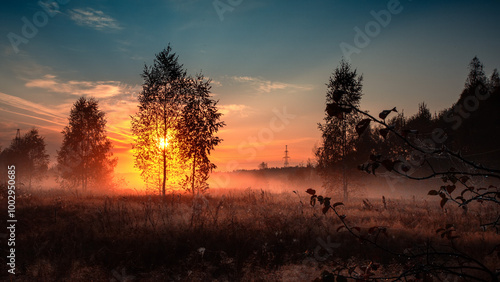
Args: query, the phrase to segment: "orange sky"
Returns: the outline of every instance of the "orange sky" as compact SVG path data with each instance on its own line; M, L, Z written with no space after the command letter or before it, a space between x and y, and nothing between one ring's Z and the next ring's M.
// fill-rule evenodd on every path
M284 149L287 144L290 157L290 165L305 164L309 158L313 158L312 150L319 137L319 132L316 128L316 122L322 119L322 102L318 102L318 112L313 115L300 111L302 100L307 99L303 91L313 91L314 87L308 86L266 81L260 78L242 77L229 77L224 82L216 81L212 82L214 99L220 100L218 106L226 125L218 134L224 141L211 153L211 159L218 166L217 171L230 171L238 169L254 169L262 162L267 162L271 166L283 166ZM56 152L62 141L61 131L67 124L67 118L72 105L80 95L91 96L98 98L100 109L106 113L108 136L112 142L114 156L119 159L115 172L134 186L142 185L139 175L139 171L134 168L134 159L131 145L133 141L130 130L131 115L135 114L138 103L137 96L141 88L136 85L129 85L114 81L99 81L95 82L78 80L65 81L54 75L46 74L40 77L25 80L23 87L28 95L32 92L49 97L54 96L59 97L56 103L48 104L45 100L27 99L0 92L0 115L2 119L2 133L1 144L5 148L14 136L17 128L21 128L21 135L32 127L39 128L48 145L48 151L51 156L51 163L55 162ZM240 104L228 104L220 93L234 91L232 83L249 87L250 91L255 91L257 98L250 96L248 101L240 101ZM294 96L298 99L291 100L284 97ZM285 103L275 102L281 98ZM230 87L223 88L226 82Z

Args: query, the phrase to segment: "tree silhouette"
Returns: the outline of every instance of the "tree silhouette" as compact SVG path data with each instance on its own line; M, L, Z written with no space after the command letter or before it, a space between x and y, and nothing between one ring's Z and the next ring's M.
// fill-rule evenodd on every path
M268 164L265 162L263 162L259 164L258 167L259 170L263 170L268 169Z
M345 164L347 154L353 150L355 146L356 136L356 125L359 119L359 115L343 105L346 104L358 105L362 95L362 76L357 74L357 70L353 70L347 61L342 60L331 76L327 85L326 104L327 102L326 115L324 119L325 124L317 124L322 134L322 145L317 149L315 153L318 160L318 169L320 173L325 180L325 184L329 186L336 182L335 175L335 171L338 167L339 163L342 162L342 186L345 202L348 198L348 187Z
M378 134L379 137L377 146L375 146L377 152L388 156L395 157L405 157L408 155L408 151L403 142L398 138L390 134L388 129L384 127L380 126L374 126L375 130ZM388 125L388 127L396 130L401 131L406 128L407 119L404 114L404 112L400 112L395 115L386 117L386 121ZM366 154L364 158L366 159Z
M498 158L500 152L498 149L498 138L500 138L500 115L498 111L500 104L500 93L498 73L495 68L490 79L486 76L483 65L477 57L474 57L469 64L469 70L462 93L456 103L450 108L442 112L439 117L439 125L446 132L447 140L445 145L460 152L475 161L489 164L490 165L499 165Z
M425 103L426 102L423 102L419 104L418 112L415 115L410 117L406 123L407 128L412 128L417 130L421 133L426 132L433 128L432 121L432 115L429 109Z
M157 55L152 66L145 66L142 76L144 80L143 88L139 96L139 112L132 117L132 132L135 137L133 146L135 159L135 166L141 170L141 176L146 183L158 187L162 195L165 195L168 176L166 171L183 170L182 164L175 160L178 148L176 138L177 134L175 131L180 118L187 93L188 85L185 72L182 65L178 63L178 57L169 46Z
M111 181L113 169L118 161L112 157L111 149L112 145L110 141L107 137L105 128L106 124L105 113L98 108L98 102L93 98L89 98L81 97L76 101L71 110L69 119L69 123L62 132L64 136L63 142L57 158L58 164L59 179L62 187L73 187L80 186L84 192L92 184L107 184Z
M386 118L394 110L383 110L377 118L366 111L361 110L355 105L347 103L341 105L356 112L365 117L356 127L359 134L370 129L370 123L374 123L386 131L384 139L389 135L401 139L405 146L422 156L423 160L419 166L428 167L428 173L418 176L409 173L410 168L402 160L386 155L377 153L370 155L370 161L358 167L362 170L376 176L376 171L385 170L405 178L419 181L437 178L443 180L443 185L438 189L429 191L428 195L437 196L442 209L448 203L454 204L467 211L470 205L477 203L486 203L493 204L496 209L500 203L499 199L500 191L498 185L490 185L476 181L484 182L489 178L498 181L500 177L500 172L498 168L488 167L464 157L460 152L454 151L444 146L429 146L410 136L418 134L402 127L397 128L387 123ZM431 275L439 279L446 275L453 275L460 279L484 281L498 281L499 274L498 269L492 269L485 261L491 259L487 257L495 251L499 256L498 245L487 255L468 254L454 245L453 240L458 238L454 225L449 223L445 226L436 230L436 234L450 241L450 247L433 246L431 242L423 248L418 247L406 249L402 252L396 251L385 244L380 244L377 240L380 234L387 235L388 229L383 226L373 226L368 229L368 233L372 237L361 234L359 226L350 225L346 219L350 216L341 213L342 202L332 202L332 198L316 194L316 190L309 188L306 192L311 195L310 203L314 206L318 202L324 214L331 210L342 224L337 230L345 229L361 242L373 245L389 255L405 261L405 269L400 274L390 277L376 277L368 266L363 273L359 273L341 265L330 272L324 272L322 276L331 280L342 281L347 281L347 277L352 279L373 280L407 280L424 277ZM500 216L495 216L496 219L484 221L481 213L472 215L479 218L480 226L483 231L494 228L498 234L500 223ZM452 161L446 169L435 166L430 160L443 157ZM427 118L431 115L426 109L425 105L421 103L419 111L411 120L417 120L423 117ZM334 116L339 119L343 116ZM457 169L457 163L461 168ZM482 185L477 188L476 184ZM468 215L464 212L463 217Z
M28 188L32 188L33 181L42 179L48 169L49 157L46 150L46 144L43 137L39 135L38 129L34 128L21 137L13 139L10 146L0 153L0 157L3 166L11 165L15 165L17 177L21 179L21 182L25 181Z
M204 77L200 74L195 78L189 78L190 86L186 97L186 103L182 111L182 116L178 125L177 133L180 146L180 155L182 160L186 162L191 160L191 176L187 179L191 185L191 190L192 194L202 192L208 188L207 180L210 172L216 167L208 158L210 151L222 141L219 137L213 136L220 128L224 126L224 122L219 121L222 114L218 112L216 105L218 102L210 98L210 81L206 81Z
M500 89L500 77L498 72L495 68L490 78L490 90L493 92L498 90L499 87Z
M469 73L465 83L465 87L464 92L469 95L468 91L475 91L479 85L480 86L483 87L487 85L487 78L484 71L484 66L477 57L474 57L469 64Z

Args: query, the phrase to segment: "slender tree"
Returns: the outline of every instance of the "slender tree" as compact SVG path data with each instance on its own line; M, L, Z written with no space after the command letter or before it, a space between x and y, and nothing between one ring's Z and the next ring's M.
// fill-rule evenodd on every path
M434 121L431 113L425 102L419 104L418 112L414 115L409 118L406 122L406 127L414 130L418 130L419 134L430 134L435 127Z
M316 156L318 160L318 169L325 180L325 184L329 187L335 183L335 172L338 168L338 164L342 164L342 188L345 202L348 198L348 184L345 163L347 154L354 149L356 133L356 125L359 119L359 114L352 111L348 105L358 106L362 95L362 75L358 75L357 70L353 70L347 61L342 60L339 65L332 74L327 85L326 102L327 106L324 124L317 124L322 134L322 144L316 151Z
M490 83L490 91L493 92L497 91L500 87L500 77L498 72L497 69L494 69L489 81Z
M469 73L465 83L465 87L464 91L473 91L479 86L483 87L487 85L487 78L484 71L484 66L477 57L474 57L469 64Z
M178 57L172 50L170 45L156 56L152 66L145 66L142 75L144 81L142 90L138 97L139 101L138 113L132 117L132 132L135 137L133 146L135 159L135 166L140 169L143 180L149 185L154 185L159 188L161 194L165 195L168 177L168 170L180 169L180 164L175 160L178 147L175 139L177 135L175 131L179 120L181 116L186 94L186 74L182 65L178 63Z
M17 177L21 179L28 188L32 188L33 181L42 179L48 170L49 158L46 149L46 144L44 138L39 135L38 129L34 128L21 137L17 137L12 140L11 145L0 154L3 166L10 165L15 165Z
M219 113L216 106L217 102L210 97L210 80L207 81L200 73L195 79L189 78L190 86L186 98L186 103L182 111L182 116L177 130L180 147L180 157L185 161L191 161L191 175L188 179L191 185L191 191L193 194L202 192L208 188L207 180L211 171L217 167L209 159L210 153L222 140L215 135L220 128L224 126L224 122L220 121L221 113Z
M105 113L98 108L98 102L93 98L89 98L81 97L76 101L71 110L69 119L69 123L62 132L64 136L63 142L61 148L58 152L58 164L59 178L62 185L66 187L73 187L80 186L84 191L88 188L89 184L108 184L111 180L113 171L117 161L112 155L111 149L112 145L110 141L107 137L105 128L106 124Z

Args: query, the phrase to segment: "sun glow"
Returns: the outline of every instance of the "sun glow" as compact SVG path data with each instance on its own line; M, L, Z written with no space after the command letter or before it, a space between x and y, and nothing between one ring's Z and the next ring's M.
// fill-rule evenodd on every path
M158 146L161 150L165 150L168 146L168 138L159 138L158 142Z

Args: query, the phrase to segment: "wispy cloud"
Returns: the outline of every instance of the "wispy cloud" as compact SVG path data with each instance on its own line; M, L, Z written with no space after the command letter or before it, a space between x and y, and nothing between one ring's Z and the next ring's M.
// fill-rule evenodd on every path
M27 113L21 113L23 112L13 110L13 111L0 107L0 111L6 113L12 114L17 116L28 117L28 118L53 124L62 126L65 124L60 123L56 120L43 117L37 116L35 112ZM39 124L35 123L30 123L30 125L36 126Z
M49 122L53 124L60 125L64 125L65 119L58 110L53 108L49 108L39 104L31 102L27 100L0 92L0 105L10 106L16 110L8 110L4 108L1 108L0 111L8 112L25 116ZM23 113L19 112L19 110L25 111Z
M137 99L131 96L129 96L122 98L113 98L100 101L100 109L104 111L108 120L109 131L114 134L109 136L115 141L127 146L129 149L133 139L130 130L130 116L135 114L137 110L138 103Z
M250 107L242 104L231 104L227 105L219 105L218 108L221 113L226 117L230 115L237 114L241 117L248 117L253 111Z
M211 80L211 84L216 87L222 87L223 85L220 81L212 79Z
M90 8L80 8L78 9L73 9L69 11L70 18L78 24L78 25L91 27L97 30L119 30L123 28L120 25L117 20L108 15L106 15L103 11L97 10Z
M233 76L231 77L234 81L245 83L249 83L255 87L259 92L264 93L270 93L271 91L288 89L289 90L299 90L306 91L314 89L312 86L306 85L293 84L280 82L267 80L260 78L256 77L244 76Z
M54 75L47 74L41 78L29 80L25 85L26 87L33 88L41 88L54 93L63 93L80 96L92 96L98 98L107 98L117 96L123 94L132 94L138 92L138 86L132 86L116 81L80 81L72 80L65 82L60 80Z
M41 128L53 133L60 133L62 129L67 123L65 116L66 111L63 106L67 109L68 105L64 105L55 107L48 107L11 95L0 92L0 118L6 122L1 124L0 125L0 129L1 133L0 142L6 144L18 128L34 127Z
M74 101L60 104L56 107L49 107L14 96L0 92L0 116L8 117L16 124L24 124L36 127L49 129L53 131L60 132L67 123L67 117ZM128 146L131 142L132 138L130 134L130 116L136 111L137 103L133 97L129 97L125 99L110 98L99 102L100 109L106 113L106 119L109 121L108 126L109 137L114 141Z
M45 105L37 103L18 97L0 92L0 146L4 148L8 145L10 141L15 135L16 129L20 128L22 132L32 127L42 129L41 134L52 142L48 145L54 150L60 145L61 132L68 123L68 114L76 99L62 99L62 103L55 105ZM136 99L130 95L124 96L112 97L99 100L99 108L106 113L108 138L111 140L114 146L113 151L116 156L126 159L130 157L131 144L133 140L130 131L130 115L134 114L137 108L137 103ZM50 82L45 84L52 87Z
M106 113L106 117L110 122L108 123L110 136L115 142L119 142L123 144L130 144L132 138L130 134L130 115L133 115L137 109L137 100L134 94L138 93L142 87L138 85L130 85L117 81L75 81L77 80L63 81L54 75L48 74L41 78L28 80L25 86L31 88L41 88L56 94L66 94L78 96L91 96L99 99L99 103L100 109ZM67 108L71 108L71 104Z
M42 1L38 1L38 5L42 7L46 12L52 16L53 16L56 14L60 14L59 6L57 3L53 2L48 3L50 2L45 3Z

